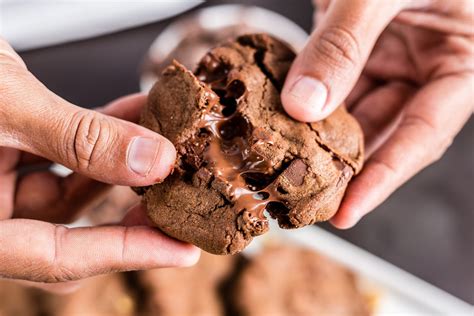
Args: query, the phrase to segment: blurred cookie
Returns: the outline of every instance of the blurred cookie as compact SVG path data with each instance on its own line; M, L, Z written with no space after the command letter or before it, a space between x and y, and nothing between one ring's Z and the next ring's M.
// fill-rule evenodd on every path
M253 316L280 316L309 315L316 316L339 315L364 316L370 314L366 301L357 287L355 277L350 271L329 259L318 254L312 250L295 247L270 247L254 257L243 269L235 284L232 296L235 309L238 315Z
M221 284L231 273L234 266L235 258L230 256L226 257L219 256L203 253L200 260L196 266L188 268L180 268L160 269L140 272L139 278L146 294L146 299L144 315L181 316L199 316L225 315L225 308L224 303L221 297L220 288Z
M71 294L65 295L56 295L44 293L42 304L47 315L56 316L107 316L111 315L118 316L129 316L136 315L135 311L136 307L132 293L125 282L123 274L110 274L89 278L81 281L81 288L77 291Z
M37 315L37 301L32 294L32 290L24 286L18 284L13 281L4 280L0 280L0 316L26 316Z

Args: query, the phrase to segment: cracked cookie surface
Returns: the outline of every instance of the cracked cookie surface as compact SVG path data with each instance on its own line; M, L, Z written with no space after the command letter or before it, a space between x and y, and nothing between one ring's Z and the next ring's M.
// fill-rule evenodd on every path
M325 120L315 123L303 123L295 121L285 114L278 95L295 54L283 43L265 34L245 35L216 47L204 56L194 74L176 62L167 68L150 93L148 104L142 115L141 124L165 136L175 144L178 154L175 170L163 183L136 189L143 197L149 217L162 231L175 238L192 243L209 252L216 254L231 254L241 251L256 236L264 233L269 229L264 210L284 228L296 228L327 220L337 211L348 182L362 168L363 154L363 137L359 125L342 106Z

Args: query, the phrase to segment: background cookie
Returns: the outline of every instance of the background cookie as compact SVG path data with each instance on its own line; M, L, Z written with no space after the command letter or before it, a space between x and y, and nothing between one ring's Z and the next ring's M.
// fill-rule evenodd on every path
M230 256L226 257L212 255L203 253L197 265L190 268L183 268L161 269L145 271L140 273L139 278L144 289L145 296L146 296L143 315L161 315L165 316L186 315L202 316L225 315L225 307L220 292L222 283L231 273L234 268L235 258Z
M234 306L237 315L254 316L263 316L270 315L274 316L305 315L319 316L334 315L348 315L355 316L370 315L369 309L365 300L357 288L354 276L351 272L338 264L308 249L288 246L284 247L271 247L265 249L248 263L243 269L235 285L232 295Z
M148 104L142 115L142 125L164 135L174 143L178 152L175 172L161 184L137 189L144 197L149 217L162 230L171 236L194 244L213 254L232 254L240 251L256 236L268 231L268 222L264 214L266 210L284 228L295 228L330 219L337 210L348 182L362 168L363 154L363 137L359 125L342 106L324 121L310 124L298 122L287 116L282 107L279 94L287 72L295 55L284 43L263 34L242 36L213 49L201 61L195 75L176 62L165 70L162 76L150 93Z
M135 311L136 307L134 300L133 292L126 283L124 274L115 273L101 276L94 277L81 281L81 287L78 291L65 295L54 295L46 293L42 293L41 303L43 308L44 315L59 316L80 316L84 315L91 316L103 316L107 315L122 316L129 316L136 315Z

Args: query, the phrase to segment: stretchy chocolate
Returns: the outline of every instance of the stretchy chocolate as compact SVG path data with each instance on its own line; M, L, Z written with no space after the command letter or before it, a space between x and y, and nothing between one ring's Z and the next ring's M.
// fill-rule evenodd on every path
M336 212L350 178L361 169L363 158L362 132L356 121L342 106L324 121L309 124L298 122L287 116L282 107L279 95L287 72L295 55L284 43L263 34L241 36L213 49L203 58L194 74L176 62L168 67L150 93L148 104L142 115L141 124L165 136L175 144L178 154L174 172L162 184L136 189L143 197L150 219L163 231L171 236L194 244L211 253L228 254L239 252L256 236L268 231L267 213L284 228L296 228L329 219Z
M206 149L204 151L204 160L208 162L208 167L212 174L228 184L230 201L234 203L234 211L238 213L245 211L248 217L255 222L251 223L256 227L260 225L262 232L266 231L268 224L264 212L269 202L279 202L284 203L275 192L274 186L269 181L274 173L271 164L261 156L250 150L249 137L248 133L251 129L248 122L237 112L230 113L229 108L236 105L246 91L242 84L234 81L223 97L230 103L226 106L221 104L217 95L212 91L208 91L209 104L202 116L200 124L200 133L208 133L209 137ZM216 86L216 81L208 82L204 76L202 80L215 90L220 91ZM239 84L238 93L233 88ZM191 141L199 142L199 136ZM264 140L256 140L262 142Z

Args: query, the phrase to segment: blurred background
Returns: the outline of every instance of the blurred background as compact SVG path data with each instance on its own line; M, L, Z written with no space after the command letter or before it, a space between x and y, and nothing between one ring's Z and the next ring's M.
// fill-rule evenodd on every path
M320 225L325 229L474 305L474 211L473 181L474 177L474 122L471 118L442 159L422 172L401 188L373 213L363 219L355 228L345 231L337 230L326 224ZM309 33L311 29L313 9L310 0L288 1L263 0L245 1L211 1L204 3L180 1L180 6L169 9L168 14L155 13L145 16L143 25L121 24L120 28L127 29L91 38L60 44L51 45L55 40L34 42L38 48L30 48L25 40L18 40L16 47L32 73L50 89L70 102L89 108L100 106L118 97L139 91L139 79L144 56L153 41L167 25L180 17L167 17L192 6L192 10L216 4L233 3L257 5L277 12L292 20ZM107 33L112 29L103 28L99 33ZM0 6L0 26L3 24ZM157 22L151 22L158 17L163 19ZM23 34L14 34L19 39ZM8 1L4 1L3 5L8 5ZM12 29L6 30L12 34Z

